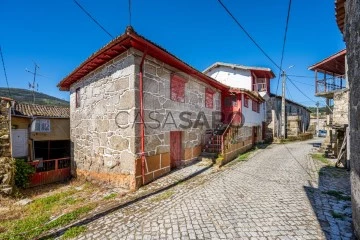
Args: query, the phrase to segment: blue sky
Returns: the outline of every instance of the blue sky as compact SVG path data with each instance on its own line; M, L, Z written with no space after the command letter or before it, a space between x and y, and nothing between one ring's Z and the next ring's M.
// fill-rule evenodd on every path
M47 77L38 77L39 91L64 99L69 99L69 93L59 91L55 85L94 52L111 40L94 22L80 10L72 0L53 1L37 0L30 1L20 0L0 0L0 21L1 31L0 44L2 48L10 86L20 88L28 88L28 82L32 82L32 75L25 72L25 68L33 70L33 60L40 65L39 73ZM158 44L197 69L202 70L217 61L257 66L271 67L277 76L279 71L255 46L225 12L216 0L188 0L174 1L154 0L150 1L140 0L132 0L132 25L138 33ZM335 22L334 9L334 1L314 0L293 0L283 67L295 66L287 71L289 75L313 76L313 72L306 70L309 66L346 47ZM239 21L273 59L280 64L282 45L288 1L264 1L223 0ZM129 23L128 0L78 0L113 36L121 35ZM291 78L311 85L296 83L298 87L314 100L321 100L314 97L314 80L310 78ZM295 89L292 85L288 84L291 99L306 105L313 106L312 102ZM6 87L4 74L1 67L0 74L0 87ZM276 92L277 78L272 81L271 91Z

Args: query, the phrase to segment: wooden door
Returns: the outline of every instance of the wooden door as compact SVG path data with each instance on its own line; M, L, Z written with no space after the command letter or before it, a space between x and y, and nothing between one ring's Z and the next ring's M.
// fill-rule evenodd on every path
M182 144L181 131L171 131L170 134L170 155L171 165L171 169L175 168L179 166L181 162L182 152Z
M240 116L238 115L239 111L241 108L241 95L240 93L238 94L228 95L224 95L223 100L222 98L223 114L223 120L222 118L223 123L230 123L234 115L235 114L236 114L235 119L236 117L235 122L240 122Z
M28 130L26 129L13 129L12 132L12 157L23 157L28 156L28 145L27 141L28 137Z
M258 133L257 135L258 132L258 127L252 127L252 143L254 146L257 140L258 135L257 137Z

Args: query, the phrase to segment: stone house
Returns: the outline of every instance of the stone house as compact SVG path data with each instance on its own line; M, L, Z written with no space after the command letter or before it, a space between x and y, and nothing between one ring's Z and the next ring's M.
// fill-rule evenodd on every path
M281 108L281 98L269 92L271 81L275 76L270 68L246 66L242 65L219 62L216 62L206 69L205 68L204 73L212 77L222 83L231 87L246 89L260 94L266 101L262 103L260 107L261 111L261 116L252 115L251 112L243 111L245 121L244 126L258 126L261 130L264 139L269 140L279 136L281 128L280 122ZM309 110L305 107L295 102L286 99L287 129L287 136L295 136L306 131L309 126L310 117Z
M310 115L311 111L306 107L300 104L290 100L286 98L285 107L285 114L287 126L286 127L286 136L296 136L307 131L310 125ZM271 93L269 100L266 101L267 117L267 124L268 128L267 134L267 138L279 137L281 134L281 111L282 97Z
M220 62L216 62L202 72L226 85L233 88L243 89L249 91L254 92L258 94L265 100L269 99L270 89L270 80L275 77L275 76L271 69L267 68L247 66ZM260 109L259 114L254 114L251 107L247 108L247 102L246 97L247 96L243 95L243 109L242 113L244 117L244 126L250 127L254 127L258 128L261 133L263 139L265 138L266 128L265 121L266 123L266 106L265 102L262 102L259 107ZM250 101L250 106L254 103Z
M315 96L324 98L328 107L326 114L327 121L326 122L326 129L328 134L325 140L325 146L327 155L336 157L339 157L344 141L347 142L348 138L345 138L348 125L349 125L348 117L349 111L349 91L346 74L346 49L345 49L309 67L309 70L315 71ZM344 164L346 165L345 156L347 155L343 155Z
M264 99L256 93L239 89L232 89L193 68L162 48L136 33L132 28L128 27L125 33L112 41L91 56L57 85L61 90L70 91L70 123L73 159L73 174L103 182L107 182L129 189L135 189L167 173L173 168L190 163L204 153L210 152L218 154L220 150L224 153L244 151L261 139L258 129L248 128L230 131L228 126L236 120L241 124L242 117L232 117L234 112L241 112L241 103L243 95L255 102L253 108L254 113L260 114L259 106ZM228 141L231 135L232 140L236 141Z

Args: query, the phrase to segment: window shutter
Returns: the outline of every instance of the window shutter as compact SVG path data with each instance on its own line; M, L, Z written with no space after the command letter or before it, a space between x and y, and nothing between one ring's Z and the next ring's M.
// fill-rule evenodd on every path
M186 80L178 76L173 74L171 77L170 88L171 93L170 94L171 100L184 103L185 101L185 86Z

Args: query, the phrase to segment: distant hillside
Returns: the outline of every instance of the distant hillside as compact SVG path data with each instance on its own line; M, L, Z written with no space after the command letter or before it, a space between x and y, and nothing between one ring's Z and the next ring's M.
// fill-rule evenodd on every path
M25 103L33 103L33 95L32 91L26 89L10 88L11 94L9 97L9 93L7 88L0 88L0 96L3 97L8 97L13 99L18 102ZM53 105L68 106L69 102L43 93L37 92L35 92L35 102L36 104L45 105Z

